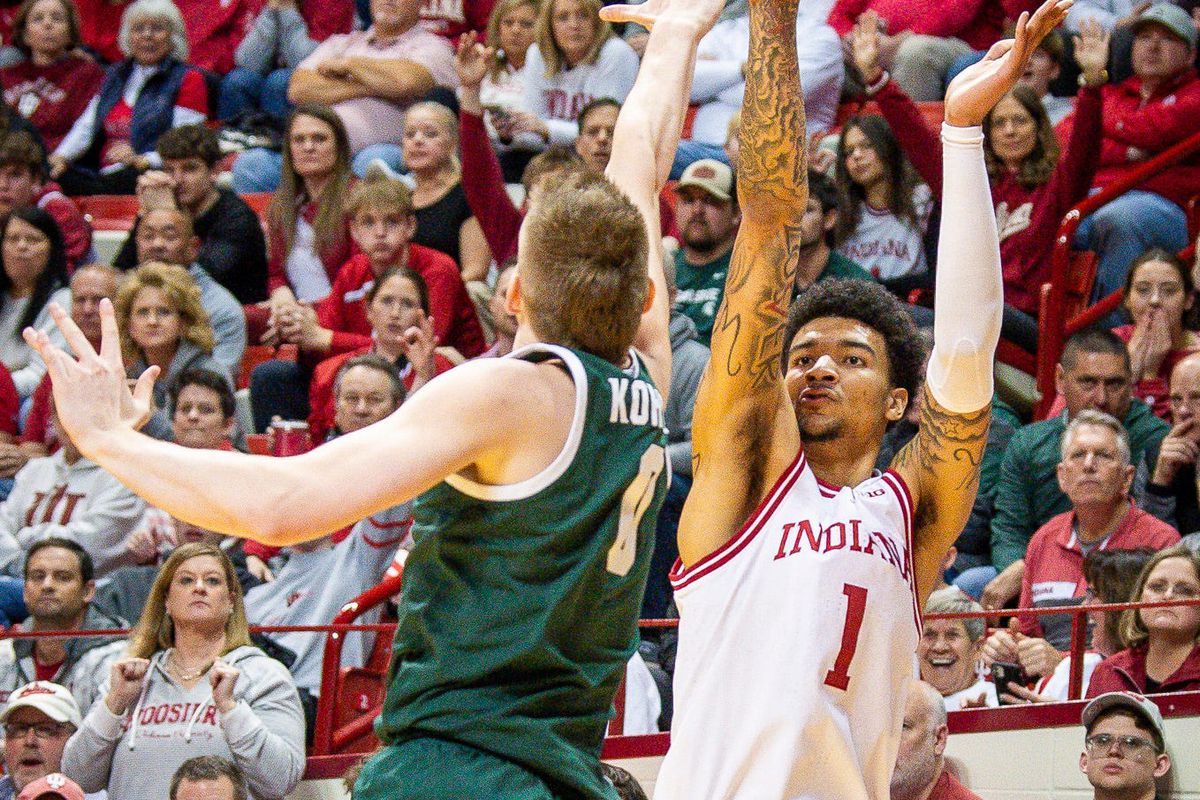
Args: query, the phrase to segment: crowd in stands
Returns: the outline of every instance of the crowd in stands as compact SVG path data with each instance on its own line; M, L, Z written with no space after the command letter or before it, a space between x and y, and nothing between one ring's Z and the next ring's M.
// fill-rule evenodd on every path
M192 448L255 450L269 431L299 431L301 450L373 424L463 360L511 353L517 324L508 300L524 211L575 172L606 169L617 117L638 71L646 31L599 20L600 0L22 0L0 10L0 499L0 622L27 632L134 629L131 637L23 638L0 641L0 718L8 737L0 800L51 778L69 798L106 789L115 797L282 797L299 781L319 695L323 639L306 633L250 636L247 626L328 623L345 602L378 583L411 545L408 503L312 542L279 550L201 529L147 505L79 452L57 424L46 369L20 335L30 325L61 339L47 309L57 302L98 347L101 299L113 301L129 378L160 368L147 434ZM934 613L1056 607L1200 597L1200 316L1197 304L1200 157L1193 155L1145 179L1082 220L1073 243L1092 303L1123 291L1117 310L1069 338L1058 360L1051 413L1036 419L1031 377L1001 363L977 503L925 611ZM830 0L803 4L796 22L808 132L809 194L800 232L796 294L823 280L880 281L905 302L918 326L930 328L942 184L937 105L949 80L1005 35L1030 0L924 3L901 0ZM1071 209L1198 131L1200 10L1194 1L1077 0L1064 29L1045 39L1018 86L987 115L985 151L1001 242L1005 340L1030 356L1039 354L1039 316L1060 222ZM660 524L643 616L673 615L668 573L677 555L673 536L691 481L691 413L741 220L735 174L749 35L746 0L731 0L699 47L689 119L661 203L671 300L672 380L666 414L673 476ZM1072 617L1062 614L928 622L917 655L922 682L910 697L911 747L929 750L893 796L953 781L942 770L946 710L1067 699ZM1090 610L1084 672L1086 692L1200 690L1200 607L1110 613ZM669 725L673 635L649 634L630 666L625 733ZM917 431L915 408L887 433L880 468ZM371 660L373 636L350 636L341 666L361 668ZM119 219L103 219L95 196L128 196Z

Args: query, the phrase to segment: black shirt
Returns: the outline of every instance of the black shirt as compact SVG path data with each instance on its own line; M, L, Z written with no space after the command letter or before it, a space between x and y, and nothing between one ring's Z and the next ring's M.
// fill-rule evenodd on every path
M460 230L463 223L472 216L461 182L456 184L441 198L431 205L414 211L417 223L417 230L411 242L437 250L449 256L461 267L460 254Z

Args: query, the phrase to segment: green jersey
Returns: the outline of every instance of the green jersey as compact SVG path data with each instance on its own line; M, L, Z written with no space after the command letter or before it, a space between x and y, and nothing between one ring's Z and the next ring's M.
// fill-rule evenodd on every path
M472 746L515 762L543 778L558 796L585 798L616 798L600 772L598 759L615 692L638 641L637 621L651 555L656 518L669 482L662 399L636 353L628 371L587 353L549 345L533 345L510 356L536 362L557 359L569 371L576 388L574 417L566 445L555 461L539 475L514 485L489 487L455 474L417 499L414 509L414 546L406 563L388 695L376 730L386 744L430 736Z

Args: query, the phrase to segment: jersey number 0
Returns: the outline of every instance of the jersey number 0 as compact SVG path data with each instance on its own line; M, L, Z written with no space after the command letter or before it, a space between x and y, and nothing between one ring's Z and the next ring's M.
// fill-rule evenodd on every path
M658 478L665 466L665 450L661 445L653 444L647 448L640 460L638 473L630 483L622 496L617 536L607 555L606 570L620 577L626 576L634 564L637 547L637 533L642 518L650 505L656 490Z

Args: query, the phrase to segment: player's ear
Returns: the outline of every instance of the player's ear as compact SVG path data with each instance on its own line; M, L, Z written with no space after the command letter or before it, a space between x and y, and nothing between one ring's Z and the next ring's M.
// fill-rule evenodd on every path
M643 314L649 312L653 306L656 295L656 286L653 279L647 278L648 287L643 309Z
M903 418L908 406L909 400L909 395L906 389L900 388L893 388L888 395L886 403L885 418L890 422L896 422Z
M506 312L518 318L522 309L522 289L521 276L518 268L514 273L507 295L505 305Z

